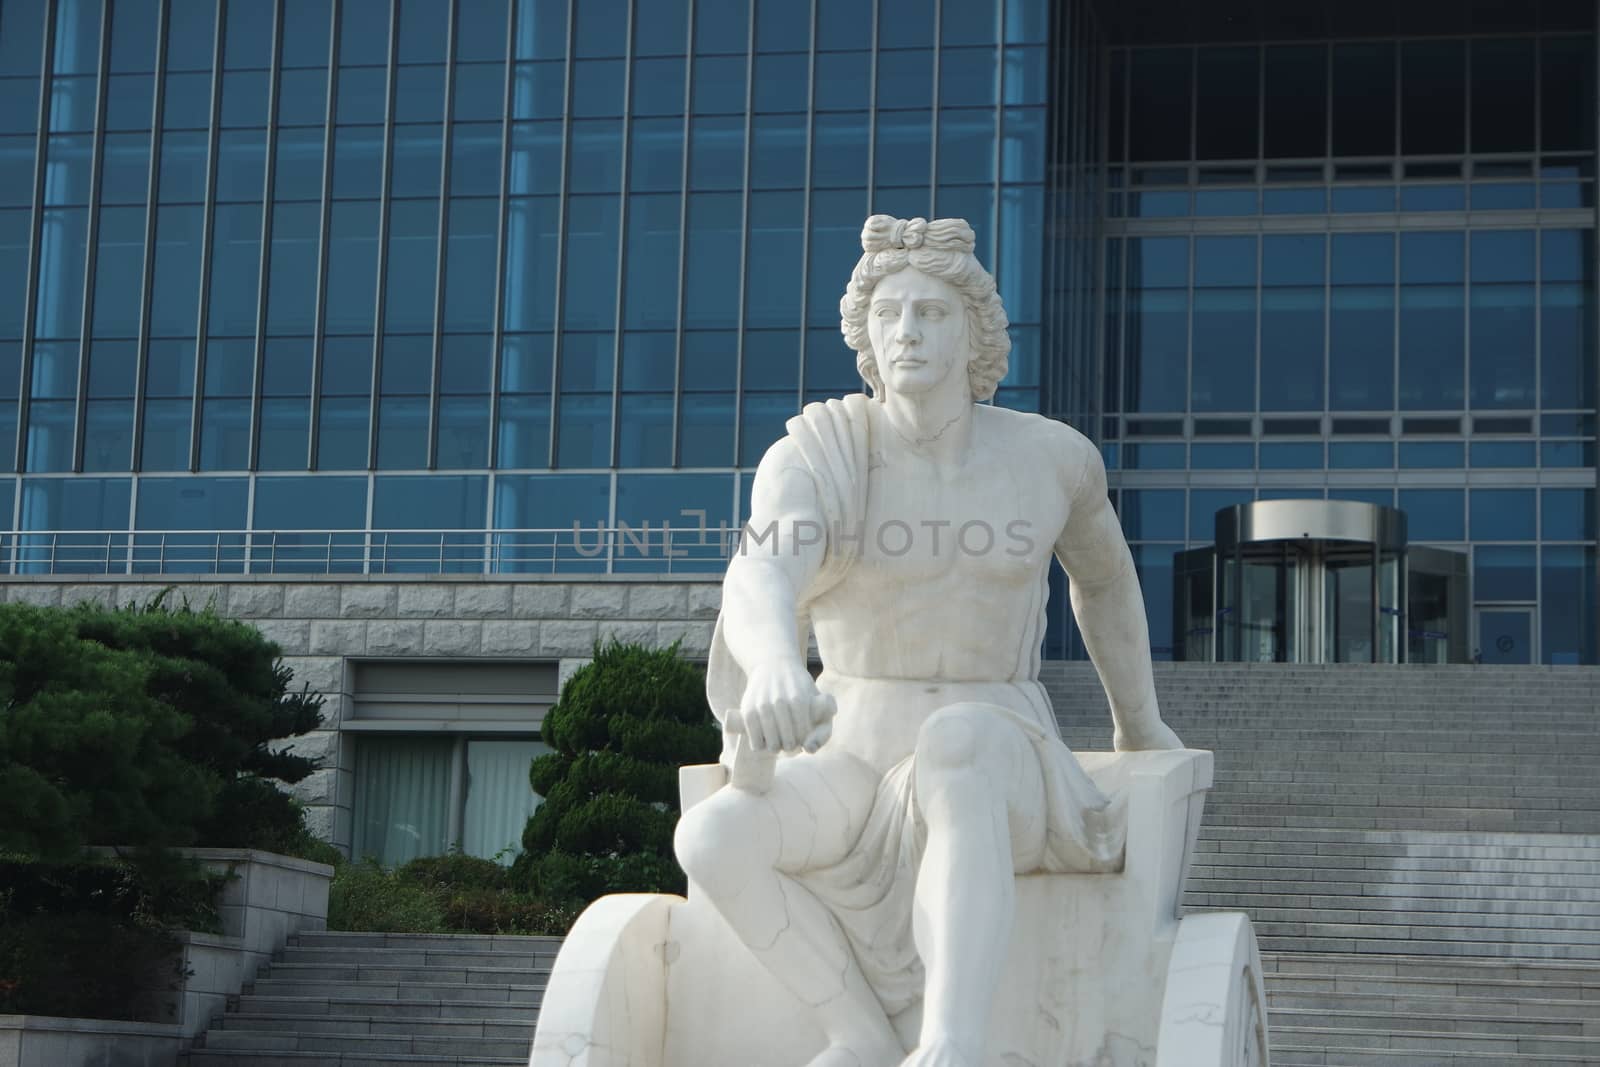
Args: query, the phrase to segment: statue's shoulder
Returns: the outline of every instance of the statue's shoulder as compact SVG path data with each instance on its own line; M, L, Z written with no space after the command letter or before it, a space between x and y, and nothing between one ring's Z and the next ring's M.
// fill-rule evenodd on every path
M1069 469L1076 470L1084 462L1085 452L1093 453L1097 451L1087 437L1069 424L1043 415L983 404L978 410L985 413L987 421L1014 447L1025 450L1030 460L1046 457L1059 461Z

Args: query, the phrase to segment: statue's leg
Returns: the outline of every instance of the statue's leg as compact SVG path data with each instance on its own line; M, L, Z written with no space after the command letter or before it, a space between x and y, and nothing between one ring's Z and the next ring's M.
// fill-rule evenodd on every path
M1037 755L1024 732L983 704L957 704L940 709L921 728L916 752L916 796L927 830L927 841L916 887L913 933L927 974L919 1045L904 1064L920 1067L975 1067L982 1062L993 997L1008 948L1015 912L1015 870L1038 863L1044 832L1044 788Z
M861 972L842 930L823 904L791 875L842 860L861 834L875 796L878 776L865 764L847 755L822 753L780 761L771 791L757 795L727 786L684 814L675 839L676 854L696 888L703 892L761 964L804 1003L812 1006L831 1047L813 1062L822 1067L894 1067L905 1053L877 998Z

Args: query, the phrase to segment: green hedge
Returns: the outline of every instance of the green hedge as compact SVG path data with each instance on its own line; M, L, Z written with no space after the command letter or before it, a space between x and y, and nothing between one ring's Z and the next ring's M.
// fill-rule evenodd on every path
M329 928L337 930L416 933L565 934L579 911L568 902L550 900L515 887L508 870L491 861L453 853L446 856L416 859L391 872L372 859L345 864L337 869L330 889Z

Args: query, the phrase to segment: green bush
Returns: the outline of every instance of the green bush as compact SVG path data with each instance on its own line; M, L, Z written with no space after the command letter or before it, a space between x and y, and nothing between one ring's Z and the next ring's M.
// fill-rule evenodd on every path
M159 596L143 606L114 610L87 604L67 610L16 603L0 605L0 829L0 849L64 859L90 843L157 849L188 844L260 847L295 838L302 826L299 809L267 779L296 782L315 770L315 761L280 752L274 743L318 727L323 699L305 687L291 692L291 671L280 662L280 649L252 627L205 611L167 607Z
M492 861L453 852L444 856L416 859L390 872L371 859L338 867L330 891L329 929L400 932L507 934L564 934L577 917L577 908L566 902L552 901L511 887L507 870Z
M513 884L542 898L574 906L611 892L684 892L685 880L671 849L677 817L677 768L717 759L721 741L705 697L703 671L679 657L677 645L656 649L614 642L595 646L593 661L572 674L543 724L543 738L555 751L532 762L529 784L545 799L524 828L522 853L512 867Z
M335 930L412 933L444 932L444 917L432 893L424 886L402 880L370 858L359 862L346 863L338 868L330 885L328 927Z
M169 931L143 926L100 913L9 915L0 927L0 1013L162 1022L162 993L176 989L182 977L178 940Z

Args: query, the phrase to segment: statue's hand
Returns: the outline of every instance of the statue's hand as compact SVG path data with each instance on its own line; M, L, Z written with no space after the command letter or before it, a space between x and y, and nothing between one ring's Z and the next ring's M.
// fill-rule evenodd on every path
M819 690L811 676L802 664L778 662L758 666L749 673L740 709L745 736L754 749L768 752L791 751L804 747L813 751L825 736L825 728L831 721L836 708L833 699Z
M1136 729L1119 723L1114 730L1113 747L1117 752L1181 749L1185 747L1173 730L1157 717L1153 722L1140 724Z

